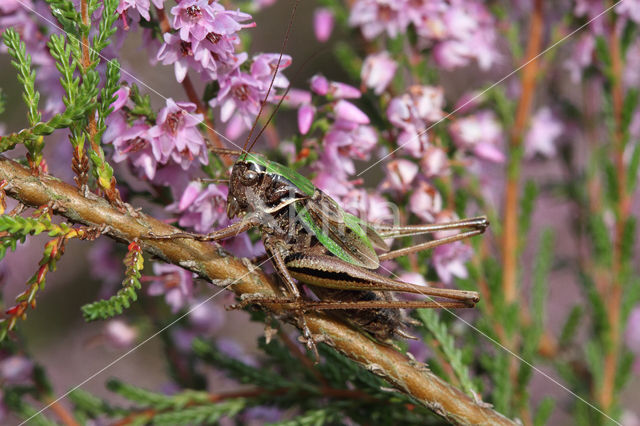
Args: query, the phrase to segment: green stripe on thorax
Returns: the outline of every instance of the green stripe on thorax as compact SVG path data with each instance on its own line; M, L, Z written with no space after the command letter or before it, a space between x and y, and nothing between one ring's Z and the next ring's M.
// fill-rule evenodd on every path
M273 173L282 176L290 181L308 196L312 196L315 192L316 188L311 181L296 171L276 162L267 159L259 155L252 154L248 154L244 161L251 162L263 166L266 170L267 173Z

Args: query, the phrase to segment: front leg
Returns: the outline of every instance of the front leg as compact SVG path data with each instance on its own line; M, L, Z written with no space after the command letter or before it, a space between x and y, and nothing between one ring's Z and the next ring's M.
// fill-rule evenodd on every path
M297 284L294 280L285 264L281 242L276 237L267 237L264 241L265 248L271 256L272 263L277 273L284 283L288 293L284 303L294 303L294 305L302 301L302 297ZM315 343L315 339L307 325L303 311L295 308L292 310L298 314L298 324L301 329L307 348L313 351L316 359L320 358ZM250 303L260 304L260 299L254 299ZM275 306L278 304L270 303ZM267 305L271 301L267 301Z
M252 228L259 226L261 223L257 215L247 215L241 220L221 229L212 232L208 234L201 234L185 232L181 232L164 235L158 235L151 233L148 235L140 238L159 240L165 239L184 238L200 241L216 241L234 237Z

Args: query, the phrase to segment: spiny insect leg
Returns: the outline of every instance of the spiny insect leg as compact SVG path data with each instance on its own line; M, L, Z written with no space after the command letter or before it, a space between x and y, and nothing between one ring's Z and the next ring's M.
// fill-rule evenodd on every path
M424 286L412 284L386 277L375 272L349 263L335 257L321 254L303 253L297 253L287 258L286 266L293 277L304 283L320 287L344 290L373 291L386 291L405 292L443 298L470 303L478 303L479 297L478 292L442 288L435 286Z
M238 222L232 224L226 227L208 234L201 234L185 232L174 233L165 235L159 235L151 233L143 238L156 240L182 238L191 239L201 241L215 241L224 239L234 237L246 231L259 225L260 224L258 220L253 218L246 218Z
M278 274L285 284L291 296L297 301L302 300L300 292L296 283L290 273L286 265L279 245L277 239L267 238L263 242L268 253L272 254L272 263ZM295 309L293 310L297 317L300 329L301 329L307 348L313 352L316 359L319 359L319 354L316 346L314 337L309 329L303 312L299 310Z
M381 261L387 260L430 249L442 245L469 238L483 233L485 229L479 229L475 230L463 232L458 234L426 242L412 246L380 254L378 256Z
M388 301L384 300L364 301L343 302L337 301L318 301L296 300L290 300L274 298L265 298L263 299L248 300L247 304L256 303L263 305L272 305L278 309L310 311L335 310L351 310L374 309L408 309L431 308L435 309L440 308L454 309L463 308L472 308L475 306L473 302L453 301L438 301L434 300L416 301L404 301L394 300Z
M420 235L440 231L463 229L479 230L482 234L490 224L484 215L479 217L470 218L444 223L428 224L399 226L395 226L372 223L368 224L383 238Z

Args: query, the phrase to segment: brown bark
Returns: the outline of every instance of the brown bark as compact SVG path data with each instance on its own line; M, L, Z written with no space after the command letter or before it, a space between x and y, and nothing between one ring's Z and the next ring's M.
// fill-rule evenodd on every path
M168 262L181 266L198 274L203 278L221 287L227 286L238 295L259 293L268 296L276 296L280 290L264 273L239 259L230 256L216 245L187 239L149 240L142 238L151 232L159 235L173 233L179 230L140 212L137 218L121 212L99 197L86 198L72 186L48 176L33 177L26 168L11 160L0 157L0 182L4 179L11 183L5 188L8 195L27 205L34 207L51 204L55 212L73 222L87 225L102 226L106 225L105 234L120 241L129 241L138 238L144 250ZM369 370L385 379L399 390L411 396L450 422L456 424L472 424L513 425L513 422L485 405L476 402L461 391L449 385L429 371L425 365L416 362L389 346L378 343L335 318L318 313L308 313L307 323L312 333L323 336L328 344Z

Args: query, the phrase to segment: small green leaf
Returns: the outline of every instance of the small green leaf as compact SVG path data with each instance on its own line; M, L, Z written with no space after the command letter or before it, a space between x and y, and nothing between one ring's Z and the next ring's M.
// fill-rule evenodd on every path
M575 305L572 309L567 318L564 325L558 342L560 347L566 347L571 344L576 335L577 329L581 322L583 312L583 308L579 305Z

